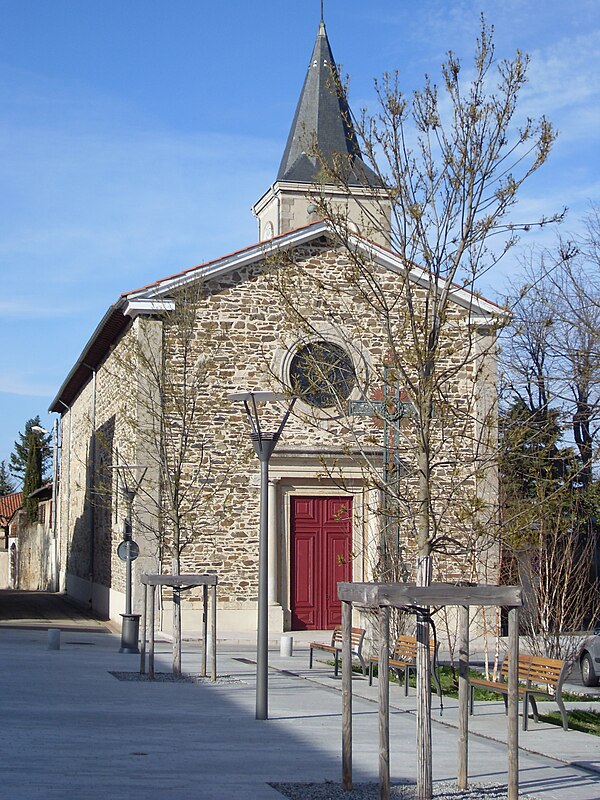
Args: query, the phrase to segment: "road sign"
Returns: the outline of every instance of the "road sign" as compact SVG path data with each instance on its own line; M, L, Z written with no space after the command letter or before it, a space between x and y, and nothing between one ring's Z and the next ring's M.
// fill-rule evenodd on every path
M117 552L118 557L123 561L127 561L128 557L128 553L127 552L129 543L129 558L134 561L139 555L139 546L135 541L131 540L129 541L123 541L118 545Z

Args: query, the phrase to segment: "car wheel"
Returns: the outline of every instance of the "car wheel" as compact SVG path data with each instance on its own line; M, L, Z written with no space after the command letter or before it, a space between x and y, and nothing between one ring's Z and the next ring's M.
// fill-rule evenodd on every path
M582 655L580 664L583 684L588 687L590 687L598 685L598 677L595 672L591 655L587 652Z

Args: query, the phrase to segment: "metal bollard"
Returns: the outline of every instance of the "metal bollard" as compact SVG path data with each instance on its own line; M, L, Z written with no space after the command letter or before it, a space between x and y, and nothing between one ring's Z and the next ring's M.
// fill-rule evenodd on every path
M293 654L293 636L282 636L280 640L280 657L291 657Z
M48 650L60 650L60 629L52 628L48 630Z

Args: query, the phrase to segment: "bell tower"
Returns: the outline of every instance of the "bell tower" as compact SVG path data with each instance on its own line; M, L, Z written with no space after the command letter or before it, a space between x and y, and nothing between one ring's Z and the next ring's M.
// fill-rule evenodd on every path
M252 208L259 224L259 240L263 241L318 220L310 195L324 194L339 211L345 214L354 229L382 244L387 244L389 235L389 212L383 188L373 170L363 161L345 94L342 90L322 15L316 40L284 152L275 182ZM332 165L336 157L348 165L349 172L346 189L324 183L321 174L321 159Z

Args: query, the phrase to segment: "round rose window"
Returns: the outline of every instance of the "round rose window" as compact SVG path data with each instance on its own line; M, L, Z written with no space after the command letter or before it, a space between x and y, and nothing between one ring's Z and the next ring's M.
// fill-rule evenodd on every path
M335 406L348 399L356 383L356 376L352 360L348 354L342 347L327 341L316 341L298 347L290 363L290 382L293 389L303 401L317 408L325 408Z

